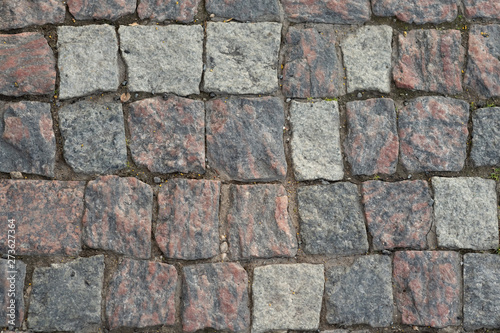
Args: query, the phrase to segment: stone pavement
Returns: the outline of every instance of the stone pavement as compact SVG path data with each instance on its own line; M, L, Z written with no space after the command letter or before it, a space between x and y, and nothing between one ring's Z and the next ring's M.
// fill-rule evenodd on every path
M0 253L0 327L7 332L255 332L284 331L345 332L500 332L500 258L498 202L500 171L500 0L0 0Z

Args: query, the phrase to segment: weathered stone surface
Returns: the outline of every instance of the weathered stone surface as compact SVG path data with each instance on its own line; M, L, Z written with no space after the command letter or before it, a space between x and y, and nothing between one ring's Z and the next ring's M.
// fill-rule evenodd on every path
M56 145L50 108L50 104L37 102L27 102L10 103L0 104L0 172L10 172L17 171L32 174L38 174L49 177L54 177Z
M23 291L26 273L26 265L20 259L15 259L15 254L11 260L0 259L0 309L3 313L0 322L0 326L5 327L20 327L24 319L25 311ZM6 222L5 227L5 233L13 229L7 228L8 224ZM8 233L13 236L16 234Z
M396 252L394 256L393 269L393 280L395 284L395 297L398 310L402 315L402 324L437 327L455 326L460 324L462 312L461 291L462 278L461 277L460 254L456 252L437 251L433 252L429 251L420 252L416 251L408 251L404 252Z
M453 249L467 249L480 250L497 249L499 245L497 209L497 198L495 190L495 181L480 178L470 177L451 178L433 177L432 182L435 200L434 211L438 246Z
M106 173L113 172L126 167L127 155L123 115L121 104L117 103L109 103L101 104L83 101L62 107L59 111L59 116L61 133L64 140L64 157L66 161L76 172L80 172L88 174L97 173Z
M202 0L184 0L180 1L176 0L141 0L137 9L138 13L140 19L149 19L159 22L167 20L171 20L186 23L193 22L194 18L198 12L199 4Z
M344 175L342 154L340 148L340 131L339 109L337 101L325 101L313 103L301 103L293 101L290 109L292 130L293 135L291 143L295 177L298 181L319 179L336 180L342 179Z
M399 248L425 249L427 245L426 237L430 230L433 218L432 200L427 182L420 180L414 181L404 181L391 183L378 181L372 181L364 182L362 186L362 192L366 218L369 232L372 236L372 242L374 250L379 250Z
M269 22L263 23L235 23L209 22L207 26L206 55L207 59L203 90L213 92L221 92L231 94L266 94L271 93L278 89L278 80L277 76L278 58L281 36L281 24Z
M166 173L179 172L188 172L205 173L205 115L204 102L173 96L165 100L161 97L142 100L129 104L130 115L128 121L131 138L129 146L133 160L136 164L145 166L152 172Z
M0 213L2 225L7 226L8 219L14 219L16 228L16 255L60 255L77 256L81 249L80 238L81 233L80 226L83 210L84 183L73 181L69 182L34 180L0 180ZM0 234L0 253L8 253L7 232Z
M40 0L36 1L30 0L0 0L0 7L0 30L6 30L22 28L33 25L55 24L63 22L65 18L65 4L58 0Z
M79 27L65 26L58 27L57 31L58 35L58 66L60 73L60 93L59 97L63 99L77 97L92 94L101 91L114 91L118 88L119 82L118 59L118 42L114 26L109 25L91 25Z
M398 39L399 43L398 58L393 70L393 76L395 83L398 88L417 90L447 94L456 94L462 92L462 72L465 54L465 50L461 43L461 33L457 30L448 30L440 31L432 29L433 30L413 30L404 34L399 34Z
M472 118L473 122L471 158L476 166L494 166L500 164L500 133L498 130L500 127L500 107L494 107L490 108L477 109Z
M205 5L208 13L213 14L218 17L227 18L232 18L239 21L279 21L280 17L278 0L207 0Z
M467 68L464 79L464 85L469 87L485 98L500 96L500 25L475 26L472 27L469 34L469 47Z
M288 215L288 200L285 188L281 185L267 184L265 185L231 185L229 198L230 204L227 219L229 243L229 250L232 258L236 260L245 259L279 257L294 257L297 251L297 243L295 230Z
M400 158L403 165L409 172L438 171L459 171L463 168L466 156L466 149L468 133L467 124L469 116L469 106L465 101L441 97L419 97L409 101L405 107L398 111L398 130L400 142Z
M347 84L347 92L350 93L359 90L374 90L389 93L391 80L390 80L392 49L392 30L391 26L382 25L378 26L365 26L356 31L356 33L348 36L342 44L342 48L344 64L346 68Z
M465 14L467 18L474 18L495 19L500 19L500 2L493 0L464 0Z
M199 85L201 80L203 67L202 57L203 53L203 27L198 25L170 25L168 26L123 26L119 27L120 41L120 48L127 66L128 86L130 91L156 92L166 92L184 96L199 93Z
M492 254L481 254L469 253L464 255L464 325L467 329L472 330L482 328L500 328L500 286L499 282L500 270L500 256Z
M321 32L316 28L302 28L290 27L286 38L285 51L285 62L283 72L283 92L286 96L302 98L315 97L335 97L345 94L345 84L343 80L344 74L340 52L336 47L337 37L333 30L325 27L321 27Z
M122 16L132 14L135 12L137 0L107 0L103 1L101 0L68 0L67 2L70 13L78 20L90 20L95 19L116 20Z
M212 100L206 103L207 121L206 135L207 145L207 157L210 164L222 178L244 181L264 181L281 180L285 178L287 168L283 144L284 108L281 100L273 97L264 97L262 98L241 98L219 99Z
M281 265L255 267L252 291L253 307L253 319L252 332L259 333L274 330L305 330L309 331L318 330L321 306L324 288L324 265L299 264Z
M174 325L176 312L175 305L175 298L177 283L177 272L174 266L162 263L124 259L111 279L106 299L106 309L107 321L111 330L121 327L130 327L139 328L160 325Z
M50 94L54 92L55 87L56 73L55 66L56 62L52 51L42 33L33 32L26 32L24 33L9 35L0 35L0 94L9 96L36 95Z
M155 233L156 240L161 250L167 258L189 260L210 258L218 255L219 243L219 200L221 183L219 181L199 180L173 179L168 182L166 187L161 187L158 197L159 213Z
M250 326L250 313L248 305L248 277L246 271L237 263L216 263L214 264L206 264L184 267L183 300L183 309L182 322L184 331L191 332L209 327L217 330L244 331Z
M393 302L392 287L392 273L391 258L387 256L377 255L359 257L351 266L338 265L340 266L334 266L327 270L326 277L326 318L328 323L344 325L367 324L373 327L382 327L391 325L393 312L392 306Z
M288 19L293 22L309 22L322 23L345 24L360 24L369 20L371 13L369 0L321 0L317 1L303 0L282 0L283 7Z
M49 267L35 268L33 275L33 283L28 316L28 327L36 331L73 331L89 329L97 330L101 321L101 299L104 275L104 255L82 258L63 264L53 264Z
M298 188L298 201L302 240L305 245L304 250L310 254L326 254L343 255L360 254L368 251L368 243L365 225L358 192L356 185L351 183L337 183L328 185L302 187Z
M345 153L351 166L352 175L392 174L395 173L398 161L399 145L396 122L396 113L393 100L389 99L371 99L364 101L355 101L346 103L346 110L348 134L344 143Z
M430 23L441 23L454 21L456 18L458 13L457 2L454 0L372 0L372 6L373 14L377 16L395 16L400 20L409 23L421 24Z

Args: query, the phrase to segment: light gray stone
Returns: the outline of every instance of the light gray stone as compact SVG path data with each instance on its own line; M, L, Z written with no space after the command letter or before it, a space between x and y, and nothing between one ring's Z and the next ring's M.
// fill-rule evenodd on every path
M476 166L494 166L500 164L500 107L495 107L493 108L485 108L476 110L472 118L473 122L472 141L471 158Z
M252 332L257 333L273 330L317 330L319 326L320 313L324 287L324 266L308 264L280 264L258 267L254 269L253 291L253 321Z
M127 65L128 86L130 91L160 93L172 93L183 96L199 93L199 85L201 80L203 68L203 28L199 25L171 25L167 26L120 26L119 31L121 52Z
M495 181L470 177L451 178L433 177L432 182L435 197L434 212L438 244L441 247L453 249L462 249L485 250L498 248L499 242L498 234L497 199L495 188Z
M291 141L292 151L292 156L296 179L300 181L317 179L338 180L342 179L344 175L343 168L342 156L340 148L340 137L339 128L340 126L338 101L325 101L313 103L300 103L293 100L290 112L293 136Z

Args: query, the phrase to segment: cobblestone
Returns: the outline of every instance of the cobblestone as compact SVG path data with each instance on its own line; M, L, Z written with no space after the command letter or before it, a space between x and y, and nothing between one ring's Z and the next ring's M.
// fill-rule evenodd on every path
M457 2L453 0L372 0L372 4L373 14L379 16L395 16L400 20L409 23L421 24L430 23L438 24L439 23L451 22L456 19L458 12Z
M283 9L288 19L293 22L309 22L322 23L345 24L362 24L370 19L371 12L369 0L321 0L317 1L303 0L282 0Z
M464 0L465 14L467 18L474 18L495 19L500 20L500 3L494 0Z
M63 23L65 16L65 6L61 1L55 0L42 0L38 1L26 0L2 0L0 8L0 17L3 17L0 21L0 30L6 30L17 29L27 27L34 25L54 24Z
M70 13L78 20L91 20L95 19L116 20L122 16L133 14L136 8L136 0L107 0L103 1L93 0L68 0L67 3Z
M215 14L215 16L229 19L230 18L240 21L280 21L280 12L278 0L207 0L205 5L208 13Z
M476 110L472 117L473 123L471 158L476 166L494 166L500 164L500 134L497 129L500 127L500 107L494 108L485 108Z
M137 8L138 15L140 19L150 19L153 21L161 22L167 20L176 21L184 23L193 22L194 18L197 14L199 5L202 0L184 0L180 2L177 0L141 0Z

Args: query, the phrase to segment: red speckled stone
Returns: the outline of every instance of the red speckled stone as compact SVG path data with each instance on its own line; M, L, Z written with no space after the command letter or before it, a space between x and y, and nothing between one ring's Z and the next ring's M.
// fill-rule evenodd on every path
M464 0L465 14L467 18L475 18L496 19L500 19L500 2L497 0Z
M32 25L42 25L50 23L55 24L64 22L65 17L65 6L63 1L57 0L0 0L0 30L6 30L22 28Z
M458 11L457 5L455 0L372 0L372 7L374 15L381 16L395 16L400 20L405 22L418 24L451 22L457 17Z
M185 23L192 22L198 11L198 7L201 0L141 0L137 9L138 13L140 19L150 19L154 21L158 21L173 20Z
M282 0L284 11L290 21L295 22L309 22L322 23L345 24L358 24L369 20L371 13L370 4L369 0Z
M71 14L78 20L104 19L109 20L115 20L122 16L134 13L136 8L136 0L68 0L67 3Z

